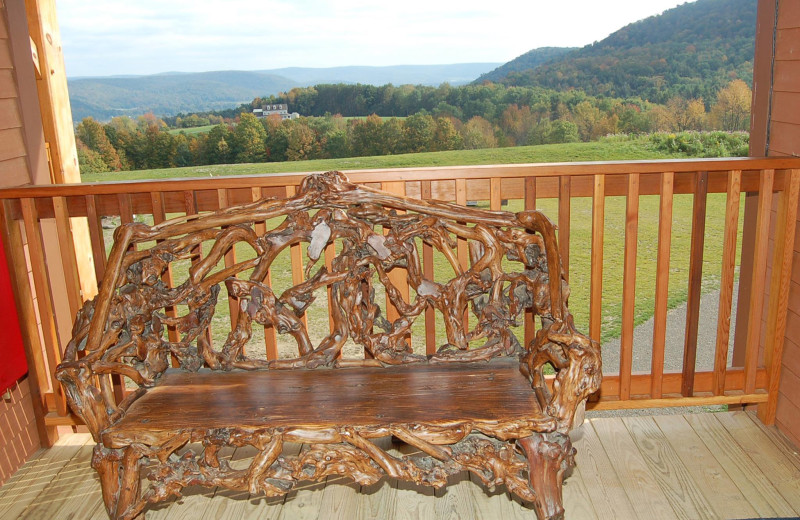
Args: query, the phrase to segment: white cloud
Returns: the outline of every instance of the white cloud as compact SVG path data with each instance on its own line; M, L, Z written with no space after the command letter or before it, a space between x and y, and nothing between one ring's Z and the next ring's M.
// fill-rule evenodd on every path
M486 61L502 63L539 46L581 46L600 39L627 24L680 4L680 0L578 0L510 2L490 2L474 0L408 0L402 2L376 2L372 0L259 0L232 0L224 2L203 0L59 0L57 6L68 75L140 74L179 70L186 71L277 68L286 66L323 67L349 65L442 64Z

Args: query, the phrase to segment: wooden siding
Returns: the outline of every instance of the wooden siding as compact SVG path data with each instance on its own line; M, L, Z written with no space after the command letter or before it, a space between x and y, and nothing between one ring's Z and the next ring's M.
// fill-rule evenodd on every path
M30 385L26 377L10 390L7 396L0 398L0 462L0 485L7 481L28 459L40 445L34 413Z
M753 113L751 129L751 155L794 156L800 153L800 2L776 2L772 0L760 0L757 26ZM775 422L796 445L800 445L800 262L800 242L796 239L794 245L791 285L789 291L788 307L779 390ZM776 22L775 12L776 5L778 10ZM775 45L773 54L773 36Z
M18 89L15 81L13 56L5 8L0 9L0 186L14 186L28 183L30 179L27 165L24 132L20 115Z
M14 186L31 183L30 166L24 121L22 114L20 95L21 89L17 80L17 71L15 66L21 51L12 47L13 34L10 30L10 16L4 3L0 1L0 186ZM30 378L23 378L10 392L8 399L0 398L0 484L6 481L40 446L40 439L35 418L33 395L41 395L38 389L32 389Z

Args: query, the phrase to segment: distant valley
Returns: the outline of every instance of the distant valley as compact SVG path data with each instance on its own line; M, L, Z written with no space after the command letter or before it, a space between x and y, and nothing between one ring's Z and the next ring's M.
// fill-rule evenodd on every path
M377 67L357 66L322 68L309 68L295 67L257 71L223 71L192 73L167 73L142 76L86 77L69 79L70 100L75 123L89 116L99 120L106 120L119 115L137 116L147 112L152 112L162 117L182 113L227 109L252 101L255 97L264 97L287 91L293 88L325 83L336 83L384 85L390 83L397 85L409 84L437 86L445 82L455 86L466 84L501 65L500 63L466 63L443 65L408 65Z

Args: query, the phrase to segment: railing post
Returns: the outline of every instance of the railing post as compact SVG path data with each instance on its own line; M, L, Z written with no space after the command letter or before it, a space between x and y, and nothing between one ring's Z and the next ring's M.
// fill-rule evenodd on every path
M766 276L768 243L771 212L774 175L774 169L762 170L759 188L759 196L751 287L754 291L750 299L748 315L747 336L744 371L745 375L745 393L752 394L756 387L756 375L758 360L758 355L762 326L762 316L764 297L764 285Z
M793 169L787 171L784 177L784 190L780 193L777 210L771 280L769 290L766 343L764 354L767 373L768 402L758 405L758 416L763 423L770 425L775 422L781 370L791 277L798 201L800 190L800 170Z

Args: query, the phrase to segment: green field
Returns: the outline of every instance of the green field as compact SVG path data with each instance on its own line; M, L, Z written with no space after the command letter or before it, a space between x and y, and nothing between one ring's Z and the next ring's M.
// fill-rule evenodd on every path
M184 133L187 135L192 135L204 133L208 133L215 125L207 125L203 126L186 128L178 128L169 130L169 133L174 134Z
M410 154L287 162L210 165L165 169L110 172L95 174L83 174L83 182L191 177L202 177L232 175L247 175L338 170L351 170L383 168L535 163L543 162L598 161L685 158L685 154L664 152L654 149L648 137L633 138L615 138L586 143L576 143L470 150L463 150Z
M608 140L599 142L393 156L298 162L209 166L162 170L154 170L85 176L85 181L207 176L389 167L478 164L491 164L583 160L679 158L649 149L645 139L618 141ZM605 260L604 265L602 338L606 340L620 336L622 293L622 268L621 253L624 249L625 197L607 197L605 214ZM571 289L570 306L580 330L588 331L591 242L591 199L577 198L571 202L570 280ZM640 202L635 317L637 325L652 317L654 305L659 198L655 196L642 196ZM685 301L688 283L688 263L691 235L692 195L676 195L674 199L672 250L670 266L669 307L675 307ZM725 209L725 194L710 194L708 198L703 274L703 292L719 288ZM309 312L309 322L314 332L312 339L319 340L327 329L327 303L323 293ZM288 250L276 259L272 269L274 288L281 290L291 286L291 270ZM223 342L227 331L228 307L223 296L218 304L215 319L215 342ZM556 199L537 200L538 207L557 223L558 207ZM449 269L443 259L436 268L437 281L445 278ZM188 272L188 265L175 268L176 282L182 281ZM522 209L522 200L511 200L505 210L518 211ZM415 337L424 338L424 319L415 324ZM249 248L237 248L239 259L247 258ZM252 340L263 345L263 334L259 332ZM437 330L440 344L444 339L441 325ZM286 348L292 341L288 336L282 342ZM415 348L424 348L418 338L414 343ZM480 206L488 207L488 201L478 201Z

